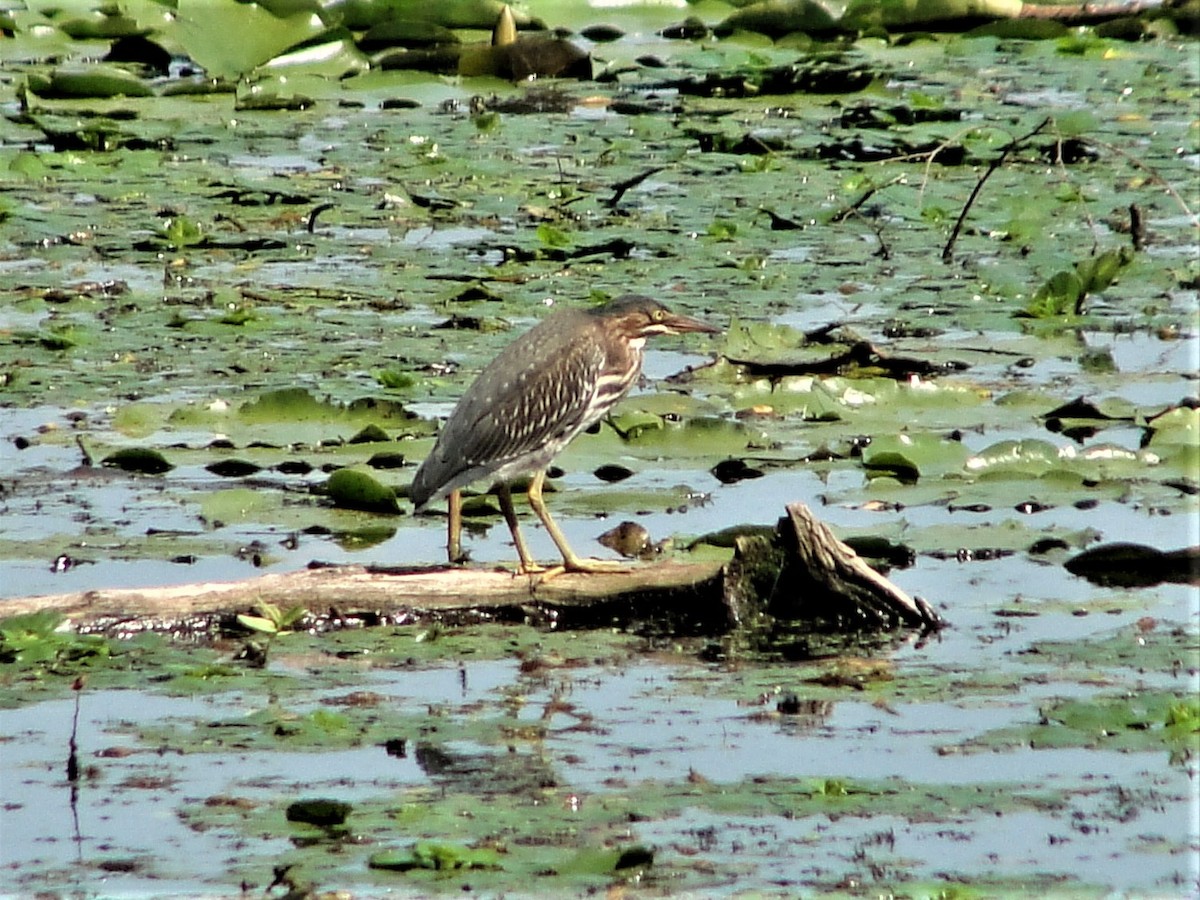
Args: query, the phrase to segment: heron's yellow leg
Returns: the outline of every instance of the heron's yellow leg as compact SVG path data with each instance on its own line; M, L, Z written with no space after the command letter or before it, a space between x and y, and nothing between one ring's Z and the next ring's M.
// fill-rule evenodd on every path
M507 484L501 484L496 486L495 492L501 508L502 513L509 528L519 559L518 574L536 574L545 571L544 567L536 563L529 551L519 525L513 504L510 489Z
M454 489L448 496L448 532L447 545L448 559L451 564L456 564L462 561L462 546L461 542L462 530L462 498L460 489Z
M563 567L555 567L545 572L544 578L548 579L564 572L595 573L606 573L628 571L628 568L614 561L596 560L585 560L576 555L563 533L549 513L542 492L546 475L544 471L536 474L530 484L527 492L531 507L538 516L563 557Z

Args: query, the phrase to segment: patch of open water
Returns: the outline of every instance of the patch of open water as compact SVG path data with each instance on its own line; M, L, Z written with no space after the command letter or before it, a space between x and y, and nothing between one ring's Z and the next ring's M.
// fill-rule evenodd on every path
M701 780L731 786L761 777L868 782L895 779L914 785L973 785L1058 798L1041 810L982 814L965 809L951 821L910 816L813 816L716 814L700 808L636 825L637 837L685 865L689 848L702 841L706 856L770 873L772 881L850 877L866 864L902 867L905 877L932 878L943 872L1051 873L1120 890L1160 889L1194 880L1194 861L1153 848L1176 845L1193 789L1186 770L1163 766L1163 753L1116 753L1091 750L1018 750L944 755L937 749L1003 725L1028 720L1033 707L1014 694L990 703L906 703L882 708L866 701L830 701L814 717L763 716L734 697L713 695L703 672L643 660L626 666L560 670L541 680L522 680L523 720L546 723L545 749L559 785L573 789L584 806L607 794ZM0 866L31 865L100 890L174 892L219 878L232 853L270 858L288 848L281 840L246 841L244 836L219 829L192 831L175 814L175 806L222 795L276 803L292 797L329 795L353 802L432 782L414 752L393 758L380 746L306 753L236 751L186 754L140 745L128 736L139 724L240 719L268 701L235 693L188 700L137 691L95 691L82 694L81 753L96 772L82 781L75 804L63 775L74 702L57 700L0 712L5 803L0 810ZM499 705L518 676L515 663L506 661L365 673L360 688L392 697L399 707ZM104 860L138 859L139 874L96 874ZM578 717L560 712L544 719L543 707L564 702L592 718L583 730ZM498 749L438 745L483 760ZM1153 794L1135 802L1125 791L1132 784L1153 784ZM1200 836L1194 824L1185 838L1194 845Z
M224 833L190 829L177 815L177 804L224 795L274 801L287 796L331 794L349 802L429 781L411 753L399 758L378 747L310 752L183 753L140 745L132 735L138 726L239 719L260 708L268 699L229 693L191 699L130 690L102 690L82 693L79 741L82 768L94 770L82 779L74 808L65 771L74 700L56 700L0 711L0 774L5 790L0 812L0 869L17 866L67 870L89 887L119 894L194 894L196 878L207 882L225 872L225 861L241 839ZM373 673L362 687L393 696L400 705L421 708L431 703L464 704L496 699L498 688L513 682L515 662L473 662L464 672L455 667L404 670L403 674ZM136 857L147 867L140 878L98 873L101 860ZM288 841L259 841L254 851L269 856L287 849Z
M232 168L241 170L248 175L256 174L261 177L265 176L286 175L287 173L314 172L321 169L321 164L315 160L298 154L269 154L235 155L229 159L229 164Z
M491 229L479 227L452 227L436 228L429 225L408 230L403 237L403 244L412 247L418 247L424 250L443 250L457 245L481 243L495 234Z
M1196 872L1186 859L1160 854L1151 871L1128 866L1128 850L1111 835L1083 837L1068 822L1049 824L1035 813L1010 813L978 821L920 823L893 816L875 816L867 823L853 816L781 817L765 822L759 817L718 816L702 809L687 809L679 818L651 823L643 832L655 843L691 855L723 855L737 861L742 873L722 888L711 890L708 896L742 896L739 887L745 877L799 890L801 885L827 884L830 891L851 887L869 893L873 882L939 880L948 872L965 869L977 873L979 878L1062 875L1067 886L1082 880L1071 873L1086 873L1087 881L1103 883L1116 891L1132 891L1131 896L1185 897ZM1141 823L1151 831L1171 827L1166 817L1151 813Z

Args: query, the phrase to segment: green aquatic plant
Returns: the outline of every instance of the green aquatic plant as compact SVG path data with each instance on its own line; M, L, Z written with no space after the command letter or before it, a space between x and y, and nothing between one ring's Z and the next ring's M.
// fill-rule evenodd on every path
M285 610L273 603L262 601L255 606L260 615L237 614L237 621L249 630L274 637L290 633L301 623L309 613L304 606L294 606Z
M43 611L0 619L0 664L11 664L23 669L46 673L64 674L81 670L94 662L106 660L112 653L110 642L101 635L82 635L69 628L66 617L57 612Z

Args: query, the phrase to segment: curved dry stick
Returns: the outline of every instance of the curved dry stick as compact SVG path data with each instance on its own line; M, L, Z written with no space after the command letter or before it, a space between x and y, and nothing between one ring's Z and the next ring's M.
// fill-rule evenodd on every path
M1162 186L1166 191L1177 203L1187 218L1194 221L1197 217L1185 200L1172 185L1151 166L1140 160L1128 152L1115 145L1089 137L1083 139L1088 143L1105 149L1124 158L1130 164L1148 174L1152 181Z
M969 212L987 180L1004 162L1008 155L1026 141L1040 133L1044 129L1053 121L1053 117L1048 116L1034 129L1025 135L1015 139L1005 146L977 182L959 216L948 240L942 251L942 260L946 263L950 262L954 245L961 231L962 227Z

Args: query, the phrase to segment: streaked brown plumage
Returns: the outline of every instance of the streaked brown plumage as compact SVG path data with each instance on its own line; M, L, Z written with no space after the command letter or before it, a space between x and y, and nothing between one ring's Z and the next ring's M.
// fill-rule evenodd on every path
M481 373L464 394L440 432L434 448L416 472L409 494L418 510L475 481L490 479L497 484L497 493L519 555L521 572L540 571L526 547L513 510L507 482L524 475L533 475L528 491L530 502L561 553L565 571L590 571L598 568L576 556L546 508L541 494L547 465L573 438L603 417L624 396L640 376L645 340L655 334L714 333L718 330L692 317L677 315L650 297L627 295L593 309L557 311L503 350Z

